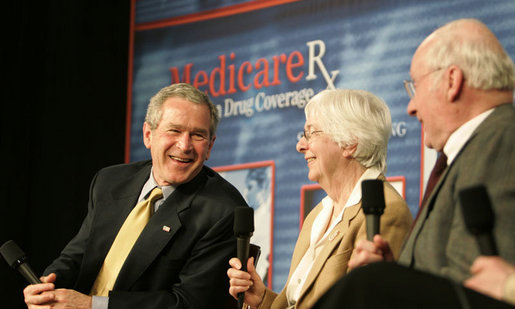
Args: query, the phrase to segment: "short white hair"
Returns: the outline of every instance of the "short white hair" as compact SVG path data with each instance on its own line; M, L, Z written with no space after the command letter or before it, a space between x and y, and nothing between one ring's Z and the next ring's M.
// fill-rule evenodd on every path
M425 59L428 66L433 69L447 68L452 65L458 66L463 72L466 84L470 87L483 90L511 90L515 89L515 71L513 62L493 33L481 21L474 19L460 19L447 24L435 31L435 40L428 48ZM464 24L473 27L476 31L463 35L463 31ZM436 74L435 81L439 79Z
M315 95L305 107L306 118L314 117L319 121L320 129L331 137L342 148L358 144L353 156L363 167L376 167L385 173L386 170L387 145L391 132L391 115L388 107L383 100L371 93L363 90L333 89L335 90L325 90Z

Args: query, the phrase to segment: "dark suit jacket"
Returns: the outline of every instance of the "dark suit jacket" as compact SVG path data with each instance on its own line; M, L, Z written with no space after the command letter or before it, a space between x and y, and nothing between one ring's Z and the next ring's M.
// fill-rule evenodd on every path
M515 111L512 103L499 106L488 116L474 132L450 166L446 169L431 194L401 252L399 263L421 270L448 277L459 282L470 276L469 269L473 261L480 253L475 238L466 230L458 194L461 190L477 184L485 185L490 197L496 220L493 233L497 243L500 256L515 265L515 121Z
M228 291L228 280L226 274L229 259L236 255L236 243L233 233L233 212L235 207L247 205L240 193L217 173L205 166L200 173L189 183L178 186L152 217L135 244L119 274L113 289L109 295L109 308L223 308L227 299ZM89 211L79 232L64 249L59 257L45 270L45 275L53 271L57 274L56 286L71 288L88 295L112 243L125 219L136 204L142 187L150 175L151 161L109 167L99 171L92 181L90 190ZM162 227L170 227L169 232Z

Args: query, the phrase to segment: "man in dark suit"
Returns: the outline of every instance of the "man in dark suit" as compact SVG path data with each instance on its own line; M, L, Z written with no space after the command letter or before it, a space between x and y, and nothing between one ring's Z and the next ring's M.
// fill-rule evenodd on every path
M417 291L412 275L419 272L450 280L451 290L469 277L472 263L480 254L475 238L466 231L459 195L460 190L480 184L485 186L489 194L496 220L493 234L498 246L500 257L509 263L515 264L515 224L515 112L513 104L513 90L515 86L515 72L513 62L493 33L480 20L462 19L450 23L438 29L423 41L413 56L410 72L413 81L405 81L405 87L411 99L407 109L409 115L417 117L422 124L425 135L425 145L443 153L447 166L421 210L399 256L398 264L408 271L391 271L392 265L382 264L369 269L370 276L385 286L392 280L397 280L398 293L408 294ZM352 268L380 261L393 261L388 243L377 234L373 242L363 241L357 245L348 267ZM428 295L427 299L438 299L438 288L442 285L436 284L431 288L422 288ZM384 308L388 305L389 297L369 299ZM406 273L405 280L392 277L393 272L399 275ZM367 269L358 271L362 279L366 276ZM335 289L334 293L344 295L341 290ZM380 272L382 268L386 268L383 277ZM419 282L426 280L421 274Z
M152 160L108 167L98 172L91 184L88 213L79 232L64 249L59 257L45 270L42 284L30 285L24 290L25 300L29 308L39 305L58 306L72 305L81 308L223 308L227 300L228 283L226 279L227 260L235 254L235 240L232 229L234 207L247 206L239 191L203 163L208 159L216 137L215 133L219 119L217 110L207 95L188 84L175 84L162 89L151 99L143 128L144 145L151 151ZM149 208L140 232L135 235L137 210Z

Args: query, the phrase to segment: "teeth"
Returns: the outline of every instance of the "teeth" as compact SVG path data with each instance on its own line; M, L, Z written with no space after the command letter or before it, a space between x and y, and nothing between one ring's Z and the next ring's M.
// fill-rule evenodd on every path
M308 161L306 162L311 163L309 162L316 160L314 158L310 158L306 160Z
M171 156L169 157L171 158L178 161L186 163L189 162L193 161L190 159L185 159L177 157Z

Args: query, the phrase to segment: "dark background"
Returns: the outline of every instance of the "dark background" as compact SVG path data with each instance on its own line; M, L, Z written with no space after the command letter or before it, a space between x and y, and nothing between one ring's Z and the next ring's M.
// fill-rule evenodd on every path
M86 213L89 184L97 170L108 165L124 162L130 14L130 1L77 0L69 1L37 1L17 0L2 4L1 72L2 76L1 133L0 143L2 168L0 174L0 245L11 238L30 256L30 263L38 276L75 234ZM24 308L22 291L27 283L0 258L0 308Z

